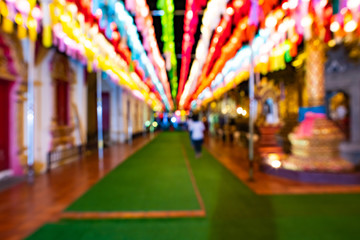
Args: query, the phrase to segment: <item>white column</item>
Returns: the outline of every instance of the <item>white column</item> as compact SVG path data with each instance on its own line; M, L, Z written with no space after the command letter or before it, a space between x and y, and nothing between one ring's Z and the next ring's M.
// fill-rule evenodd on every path
M28 156L27 160L28 172L28 177L30 182L34 181L33 180L34 172L33 166L34 168L34 143L35 139L34 134L34 124L35 120L34 105L34 73L35 63L34 65L35 57L35 43L28 38L28 81L27 104L27 126L28 148Z
M110 95L110 100L111 98L110 105L110 113L111 117L110 124L110 136L111 142L117 142L119 141L118 137L119 127L119 106L120 104L118 100L118 91L119 87L117 85L113 84L112 84L111 88L112 87Z
M102 72L100 68L97 72L97 116L98 136L98 155L100 160L103 160L103 138L102 119L102 78L101 76Z
M125 101L126 103L125 94L123 88L119 88L119 125L119 131L120 135L119 137L120 143L124 143L125 141L125 109Z
M251 182L254 178L253 174L254 162L254 117L255 113L254 108L254 58L253 54L252 41L250 41L251 56L250 59L250 68L249 89L249 103L250 101L249 110L249 179Z
M127 122L128 130L128 141L131 145L132 143L133 125L133 111L134 113L133 104L133 97L129 92L128 94L128 98L129 104L127 105L128 109L128 114L127 118L128 118Z

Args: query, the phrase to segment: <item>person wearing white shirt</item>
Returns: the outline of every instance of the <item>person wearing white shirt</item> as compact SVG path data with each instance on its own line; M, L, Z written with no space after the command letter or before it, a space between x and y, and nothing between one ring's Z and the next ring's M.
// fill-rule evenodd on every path
M192 133L191 126L193 122L192 118L189 116L187 122L187 129L189 132L189 136L192 147L193 146L192 137Z
M193 118L193 122L190 124L189 129L191 133L191 139L195 149L196 158L199 158L201 155L202 147L204 136L205 127L203 122L201 121L199 121L199 119L198 115L194 115Z

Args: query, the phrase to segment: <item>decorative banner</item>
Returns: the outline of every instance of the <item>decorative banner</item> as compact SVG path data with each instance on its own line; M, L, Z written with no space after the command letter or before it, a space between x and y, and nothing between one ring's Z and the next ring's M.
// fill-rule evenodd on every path
M194 63L191 68L188 82L189 82L188 86L184 85L188 89L192 82L196 81L200 74L207 56L211 37L213 31L218 25L220 21L221 16L225 13L228 0L210 0L207 5L207 7L204 13L203 20L202 18L203 23L201 27L201 34L200 39L197 45ZM223 27L220 25L218 28L219 33L223 31ZM183 98L180 98L180 107L183 102Z
M297 46L304 40L310 40L316 37L323 41L333 45L342 41L347 36L360 37L360 0L341 0L337 1L319 0L286 0L282 1L274 0L259 1L251 0L232 0L226 5L227 0L210 0L204 16L201 38L196 49L196 57L191 68L188 82L185 87L198 19L198 14L207 1L187 0L185 13L181 71L177 98L181 107L185 108L203 101L219 96L248 77L249 61L247 57L247 47L242 45L252 39L257 31L257 37L267 41L254 40L254 45L259 46L254 58L256 72L264 73L284 69L297 53ZM148 102L158 109L162 107L160 99L168 110L172 109L173 102L170 95L175 96L176 83L175 58L173 51L173 27L172 22L173 6L171 0L159 0L159 6L164 6L164 16L162 23L169 31L164 31L164 53L168 60L166 65L158 49L152 20L145 0L126 1L127 7L136 14L137 27L121 1L113 0L104 1L100 0L87 1L83 0L44 0L40 1L28 0L0 0L0 19L3 32L16 34L19 39L28 38L35 42L38 36L42 36L42 42L45 47L55 46L62 52L86 65L89 71L101 68L114 81L132 90L134 94ZM166 74L166 68L171 69L170 73L172 89L171 93ZM138 30L142 33L143 43L139 39ZM41 1L41 6L36 4Z
M286 66L286 62L289 62L297 53L296 49L297 41L289 40L286 38L288 36L294 39L294 33L293 33L295 25L291 17L286 17L282 9L278 8L278 9L269 14L265 21L266 29L261 29L258 36L254 39L253 44L255 67L255 71L265 74L269 71L274 71L284 69ZM191 101L191 105L208 102L215 97L219 97L225 92L234 87L242 81L248 78L250 55L250 51L248 46L245 46L229 61L225 64L221 72L214 76L212 81L209 83L211 87L206 87L208 83L204 84L197 96L195 95L194 99L198 99L202 101Z
M133 9L133 5L130 4L131 10L135 11L135 18L136 24L138 29L142 35L145 50L147 51L150 60L155 68L158 77L163 86L164 92L167 98L167 107L170 111L173 107L173 102L171 97L170 88L166 71L165 62L159 50L155 34L155 30L153 24L153 20L148 6L145 0L135 0L135 9ZM113 4L109 4L110 6Z
M200 77L192 78L189 77L189 79L186 84L184 93L181 97L180 102L180 106L181 108L189 97L194 91L199 82L201 82L209 73L209 69L213 68L214 60L221 56L221 48L230 35L231 31L232 24L237 25L240 19L248 13L250 8L250 1L234 0L228 6L225 13L222 18L219 25L213 35L210 47L209 48L209 52L206 58L203 68L202 68ZM201 69L197 66L198 62L195 60L192 67L195 71L199 71L196 69ZM234 32L238 32L235 28ZM193 76L196 74L190 75ZM232 39L233 41L236 39Z
M114 20L119 30L121 36L126 40L129 47L131 51L131 57L133 61L137 61L138 65L144 70L145 79L149 77L157 90L159 94L167 109L172 109L171 103L173 102L169 102L169 94L171 93L166 94L164 87L162 83L157 76L155 69L147 55L145 51L144 47L139 38L138 30L134 23L132 18L125 8L122 2L118 2L114 3L116 16Z
M179 101L183 91L186 81L187 76L189 71L189 67L191 60L191 54L193 46L195 42L194 35L195 35L198 23L198 14L201 9L206 5L207 0L186 0L186 6L184 22L184 31L182 43L182 49L181 64L179 84L178 92L177 97L177 101Z
M166 64L167 71L168 69L171 86L171 94L174 100L177 94L178 88L177 65L177 61L175 49L174 34L174 5L173 0L158 0L157 5L158 9L163 10L164 14L161 16L162 30L162 41L164 42L163 51L165 56Z
M94 15L91 14L90 5L82 5L77 1L78 6L72 3L63 6L61 2L56 1L50 6L52 18L54 25L54 44L63 52L72 57L77 58L84 63L87 63L89 72L94 68L101 68L115 82L130 89L137 97L141 93L143 99L153 107L161 108L162 104L156 98L150 97L149 93L150 89L140 79L137 74L133 72L129 75L129 71L132 67L129 60L130 55L127 49L119 47L120 43L120 35L116 29L117 26L109 16L113 16L116 13L111 11L106 12L97 7L93 4ZM104 8L104 5L98 5L100 6Z
M233 57L240 48L243 41L247 41L252 38L257 26L249 25L248 15L251 5L250 0L245 1L234 1L232 5L235 10L233 16L235 23L237 22L236 26L227 42L221 49L221 53L214 65L210 68L210 66L206 64L200 77L198 80L189 78L189 83L184 92L183 96L181 96L180 105L181 108L187 107L192 98L196 98L215 78L218 72L221 71L227 60ZM257 15L259 22L264 22L264 15L266 15L275 7L278 2L277 0L270 0L268 1L263 1L260 6L254 2L252 4L253 10L257 13L263 13L259 16ZM214 33L213 40L218 42L217 36ZM218 28L223 29L223 26L219 25ZM261 8L255 11L254 8ZM209 69L213 69L208 73L207 72ZM228 13L232 13L231 8ZM219 23L223 25L223 21ZM196 90L195 94L192 93Z

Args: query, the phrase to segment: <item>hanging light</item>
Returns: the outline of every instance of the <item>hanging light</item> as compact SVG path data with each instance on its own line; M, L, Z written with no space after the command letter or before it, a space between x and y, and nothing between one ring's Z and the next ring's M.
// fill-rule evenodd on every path
M282 5L282 9L284 10L288 10L289 8L289 3L288 2L284 2Z
M360 1L358 0L348 0L347 3L347 7L350 9L357 9L360 5Z
M333 32L337 32L340 28L340 26L339 22L335 21L333 22L332 22L330 26L330 30Z
M350 20L349 22L345 24L344 28L345 32L349 33L354 31L357 27L357 23L353 20Z
M301 25L304 27L307 27L311 25L313 21L311 17L309 15L305 16L301 21Z
M226 9L226 13L229 15L233 15L234 13L234 8L233 7L229 7Z
M294 9L298 6L298 0L289 0L289 2L287 3L289 3L288 7L293 10Z
M277 19L273 16L271 15L267 17L265 22L265 26L269 28L274 28L276 25L277 23Z

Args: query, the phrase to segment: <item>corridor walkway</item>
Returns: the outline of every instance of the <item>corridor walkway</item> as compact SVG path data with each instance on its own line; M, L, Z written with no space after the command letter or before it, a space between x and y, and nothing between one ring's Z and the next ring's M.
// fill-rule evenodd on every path
M120 163L149 142L151 139L149 136L135 139L131 145L127 144L114 145L104 151L104 160L102 164L98 160L96 152L90 154L86 154L83 159L66 164L55 169L48 173L36 177L34 183L30 184L26 182L17 185L7 190L0 192L0 239L3 240L7 239L12 240L23 239L47 222L53 222L58 220L62 211Z
M182 240L223 239L357 239L360 233L360 193L343 194L289 195L285 194L269 195L259 195L240 180L214 158L209 152L205 151L200 159L195 158L186 133L162 133L151 142L131 156L103 178L88 191L65 209L59 218L49 222L29 237L29 239L149 239L163 240L176 239Z

